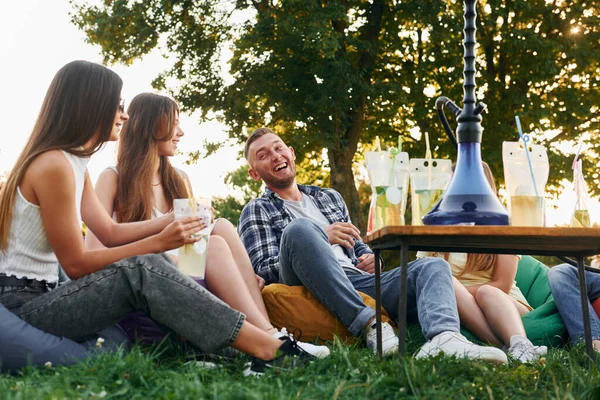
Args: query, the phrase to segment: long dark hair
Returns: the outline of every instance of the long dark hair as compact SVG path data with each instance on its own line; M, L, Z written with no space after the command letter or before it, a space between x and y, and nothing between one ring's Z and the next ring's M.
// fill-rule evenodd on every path
M173 136L176 127L179 110L177 103L168 97L150 93L143 93L134 97L128 108L129 120L125 122L120 136L117 162L118 178L117 193L115 205L118 222L130 222L151 219L154 201L152 186L152 179L158 163L159 175L167 202L172 207L173 199L190 197L185 181L170 163L168 156L159 156L158 151L159 142L169 141Z
M85 61L73 61L62 67L56 74L49 87L30 137L15 164L0 192L0 250L6 251L8 244L8 235L17 188L30 164L38 155L51 150L63 150L77 156L87 157L99 150L110 137L119 103L122 86L122 80L116 73L101 65ZM94 141L88 149L81 148L90 141Z

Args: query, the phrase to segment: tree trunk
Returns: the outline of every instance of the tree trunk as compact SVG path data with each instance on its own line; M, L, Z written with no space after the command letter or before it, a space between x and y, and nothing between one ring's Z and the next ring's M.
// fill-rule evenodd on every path
M344 199L347 205L352 223L357 226L363 235L366 233L366 217L362 213L358 192L354 181L354 177L352 169L353 153L348 156L348 152L329 149L328 154L331 171L330 180L331 187L339 192Z

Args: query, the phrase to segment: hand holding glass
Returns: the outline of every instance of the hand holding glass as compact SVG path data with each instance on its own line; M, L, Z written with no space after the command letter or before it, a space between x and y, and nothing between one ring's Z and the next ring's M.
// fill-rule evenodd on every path
M205 278L206 259L210 229L208 228L212 214L204 205L199 210L197 200L193 198L185 199L174 199L174 215L175 219L198 214L208 226L197 234L201 236L200 240L193 244L187 244L179 249L178 258L178 266L181 271L187 275L194 278Z

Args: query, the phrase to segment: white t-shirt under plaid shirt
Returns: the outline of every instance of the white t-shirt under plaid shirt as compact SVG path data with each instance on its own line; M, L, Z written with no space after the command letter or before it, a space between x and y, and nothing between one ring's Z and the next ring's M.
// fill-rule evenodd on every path
M249 202L243 209L238 225L238 232L247 251L256 274L262 277L268 283L279 283L279 247L283 230L295 217L286 209L283 199L274 192L267 188L263 196ZM312 186L296 185L304 196L309 196L320 212L330 224L337 222L351 222L347 207L341 195L333 189ZM359 263L358 258L364 254L372 254L371 249L360 240L356 240L353 249L342 248L355 267Z
M313 200L307 195L302 195L301 201L283 200L286 208L289 212L297 218L306 218L318 225L322 229L324 229L331 224L329 222L316 206ZM369 275L368 273L357 268L353 265L351 260L345 253L342 246L336 243L332 248L337 259L340 265L346 273L355 273Z

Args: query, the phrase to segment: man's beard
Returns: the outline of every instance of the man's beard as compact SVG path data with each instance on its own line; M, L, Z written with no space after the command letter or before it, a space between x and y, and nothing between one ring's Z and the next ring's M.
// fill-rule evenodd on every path
M278 179L271 176L266 177L260 177L265 183L267 187L277 189L283 190L288 188L294 184L296 172L294 167L290 167L293 173L285 178Z

